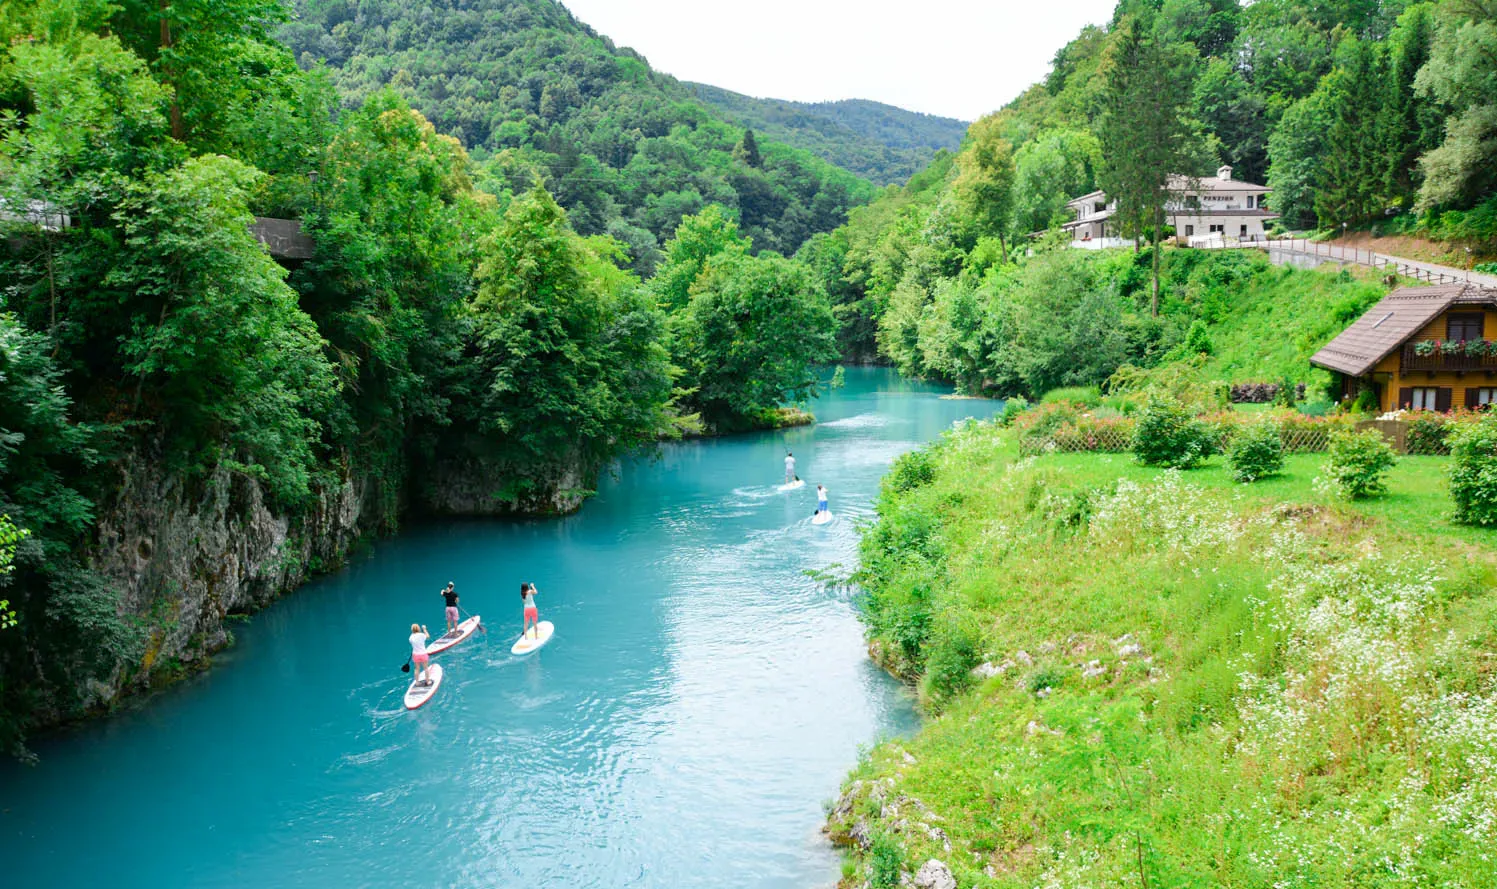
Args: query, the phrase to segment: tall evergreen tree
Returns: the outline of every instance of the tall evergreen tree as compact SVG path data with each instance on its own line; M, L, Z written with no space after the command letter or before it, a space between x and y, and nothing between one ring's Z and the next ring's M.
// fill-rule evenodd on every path
M1124 231L1139 237L1148 232L1154 245L1151 313L1157 316L1159 299L1159 245L1164 224L1166 203L1179 198L1189 176L1196 172L1198 142L1196 126L1189 116L1192 88L1189 64L1194 54L1188 49L1161 41L1144 17L1128 15L1119 23L1104 59L1103 114L1098 128L1103 160L1099 183L1116 202Z

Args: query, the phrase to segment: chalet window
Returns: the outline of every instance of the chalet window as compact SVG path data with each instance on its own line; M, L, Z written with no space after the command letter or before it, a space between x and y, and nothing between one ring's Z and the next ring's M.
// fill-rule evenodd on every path
M1484 314L1479 312L1472 313L1452 313L1447 316L1447 339L1451 341L1474 340L1480 340L1484 338L1484 332L1483 328Z
M1490 409L1493 404L1497 402L1497 388L1490 388L1486 387L1478 388L1466 388L1465 407L1472 409Z
M1423 410L1443 412L1450 410L1452 400L1453 390L1448 387L1409 387L1401 388L1399 402L1401 407L1416 410Z
M1188 224L1185 226L1186 230L1185 233L1187 237L1194 236L1194 224Z

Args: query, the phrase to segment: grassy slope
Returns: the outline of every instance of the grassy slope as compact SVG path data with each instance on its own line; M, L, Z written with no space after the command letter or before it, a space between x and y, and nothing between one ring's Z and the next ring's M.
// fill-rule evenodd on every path
M1168 277L1164 312L1179 312L1207 320L1214 349L1206 368L1212 377L1231 382L1325 381L1328 375L1309 366L1308 358L1389 291L1378 275L1367 269L1353 268L1342 271L1328 266L1310 270L1274 265L1259 251L1171 250L1164 255Z
M873 650L897 669L918 676L925 703L939 714L912 740L880 744L864 761L830 819L832 834L853 843L847 885L892 886L931 857L950 865L961 886L1492 886L1497 879L1497 580L1495 533L1452 526L1439 458L1408 458L1394 473L1389 497L1367 503L1339 504L1312 490L1321 456L1292 457L1283 477L1252 487L1233 486L1219 465L1174 475L1136 466L1126 457L1073 456L1016 462L1013 445L990 426L955 433L933 452L934 479L900 494L892 488L919 475L896 470L864 549ZM978 660L1000 666L1001 674L978 683L967 671Z

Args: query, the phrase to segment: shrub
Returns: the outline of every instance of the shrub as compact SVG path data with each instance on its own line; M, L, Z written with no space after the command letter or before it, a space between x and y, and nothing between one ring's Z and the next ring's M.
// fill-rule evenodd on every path
M1002 411L999 417L999 424L1005 427L1010 426L1018 416L1030 408L1030 402L1022 396L1016 395L1006 400Z
M1303 393L1301 389L1291 382L1287 380L1279 385L1274 397L1274 403L1284 408L1293 408L1297 403L1299 398Z
M1406 451L1412 455L1426 455L1443 454L1447 452L1447 439L1451 427L1443 414L1418 409L1410 413L1407 419Z
M1138 422L1133 436L1132 449L1140 462L1149 465L1186 469L1193 467L1209 457L1213 451L1213 435L1206 425L1196 419L1178 403L1163 399L1155 398L1149 401Z
M1273 421L1264 421L1245 427L1235 436L1227 455L1227 461L1233 478L1238 482L1249 483L1277 473L1283 467L1284 455L1282 439L1278 426Z
M1100 405L1102 400L1100 391L1096 386L1088 387L1075 386L1058 388L1047 391L1041 399L1042 404L1067 403L1087 408L1092 408Z
M1396 455L1377 430L1356 431L1349 428L1338 428L1331 433L1326 476L1340 494L1351 499L1360 499L1386 492L1386 472L1396 464Z
M895 461L889 477L892 488L898 492L905 492L931 483L935 478L935 465L929 449L920 449L903 455Z
M1335 404L1327 398L1318 397L1312 400L1300 403L1297 408L1303 416L1319 418L1329 416L1335 408Z
M1449 440L1452 459L1449 469L1451 497L1455 504L1455 520L1462 523L1484 526L1497 525L1497 416L1488 416L1476 423L1464 424L1450 433Z
M968 688L972 682L971 670L980 663L980 636L975 626L957 617L946 620L927 645L928 652L922 684L927 699L938 705L948 701Z

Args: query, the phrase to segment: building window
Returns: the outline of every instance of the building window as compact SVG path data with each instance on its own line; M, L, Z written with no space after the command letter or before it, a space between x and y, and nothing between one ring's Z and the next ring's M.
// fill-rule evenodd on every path
M1093 207L1093 213L1103 213L1106 209L1106 202L1094 202Z
M1245 224L1240 224L1240 237L1245 238L1248 236L1248 226Z
M1490 409L1493 404L1497 402L1497 388L1484 388L1470 388L1466 390L1466 404L1468 408L1484 410Z
M1220 233L1224 234L1224 224L1220 225L1216 224L1210 224L1209 227L1209 233Z
M1247 209L1254 209L1256 201L1257 196L1251 194L1247 196Z
M1194 235L1194 224L1187 224L1185 227L1185 236L1190 237Z
M1475 312L1473 313L1450 313L1447 318L1447 339L1451 341L1482 340L1484 334L1483 327L1484 313Z
M1439 389L1434 387L1414 387L1411 392L1410 408L1414 410L1423 410L1434 411L1439 410L1438 404L1439 398Z

